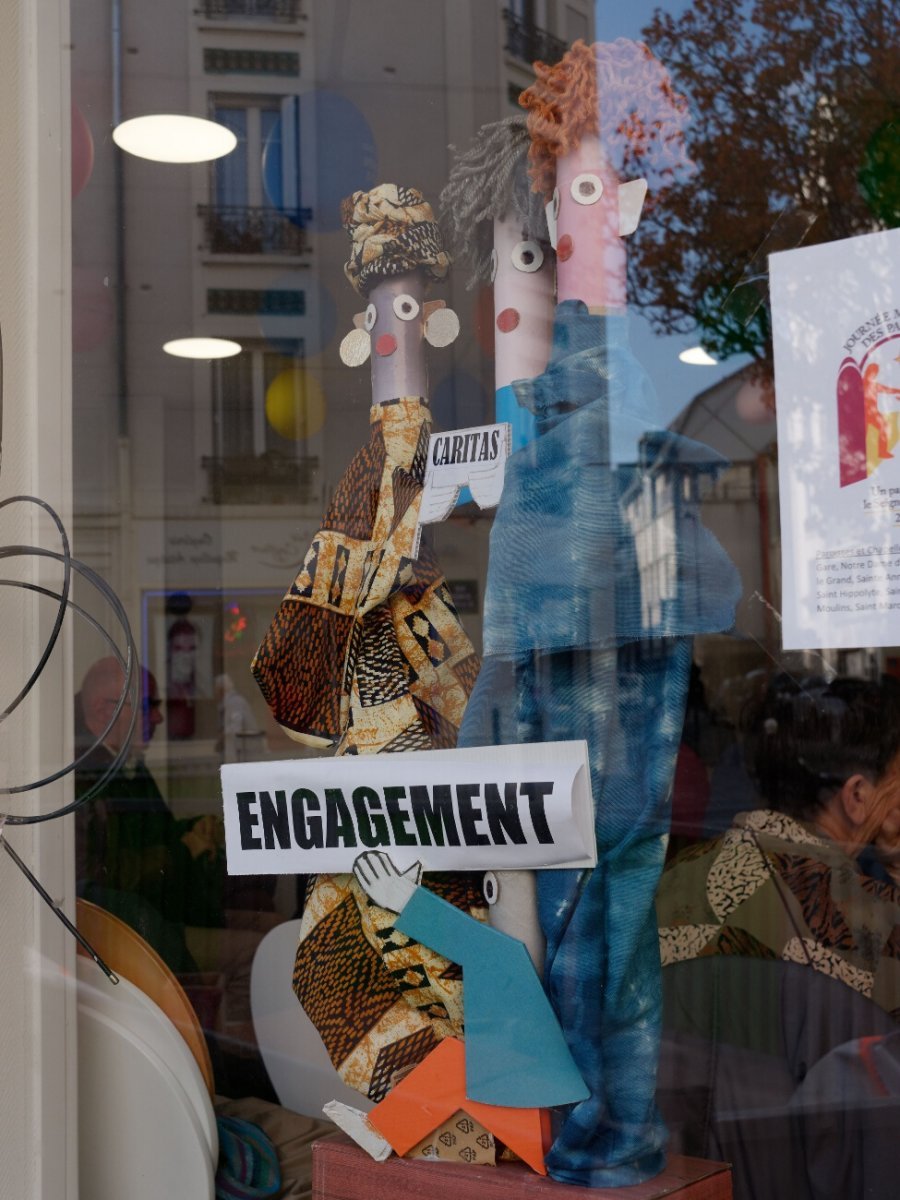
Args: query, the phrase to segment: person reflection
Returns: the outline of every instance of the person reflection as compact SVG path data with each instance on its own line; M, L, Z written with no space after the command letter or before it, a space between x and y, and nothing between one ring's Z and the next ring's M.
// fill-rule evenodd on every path
M143 670L140 719L136 720L127 765L107 782L93 801L78 810L76 822L78 885L80 895L114 913L138 930L176 972L197 969L184 941L185 924L221 924L221 838L216 818L211 815L178 822L167 806L143 755L163 718L155 676ZM116 658L108 657L95 662L86 673L75 701L75 753L82 754L105 729L123 688L124 674ZM95 747L75 772L76 797L95 785L127 741L132 713L128 699L103 743Z
M810 1168L822 1111L836 1098L820 1094L820 1108L788 1117L788 1104L807 1074L831 1049L854 1039L895 1031L900 1012L900 860L900 705L886 686L846 678L800 687L781 674L759 705L748 741L749 765L764 806L737 815L725 835L685 850L664 872L656 901L665 999L660 1103L674 1130L676 1149L731 1159L735 1164L735 1197L818 1196L810 1187Z
M227 909L223 827L221 816L211 813L179 820L173 815L143 757L149 743L163 719L156 679L148 670L141 671L141 718L135 722L128 760L76 814L76 863L78 895L114 913L142 935L177 975L206 970L220 975L224 991L223 1028L239 1040L253 1044L249 1002L249 977L253 954L263 934L281 919L276 913ZM101 745L92 745L108 724L124 686L124 673L117 659L110 657L95 662L86 673L75 701L75 747L78 755L91 750L74 774L76 797L97 784L128 739L132 705L128 700Z

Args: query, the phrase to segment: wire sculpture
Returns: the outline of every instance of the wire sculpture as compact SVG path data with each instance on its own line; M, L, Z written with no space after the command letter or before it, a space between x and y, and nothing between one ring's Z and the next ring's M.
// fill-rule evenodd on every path
M108 723L91 744L64 766L38 778L0 787L0 797L37 792L71 773L104 742L116 723L125 704L130 701L131 711L127 738L105 770L84 793L72 801L47 812L0 812L0 844L44 901L113 982L119 979L102 960L38 880L8 841L7 827L38 824L66 816L93 799L120 768L126 759L140 708L136 648L124 606L112 588L92 568L72 556L68 535L58 514L45 500L22 493L0 501L0 511L19 504L35 505L49 515L59 535L60 551L27 544L0 545L0 560L21 558L48 559L62 564L63 578L60 591L24 580L0 577L0 587L19 589L56 601L57 608L52 627L36 664L18 693L0 712L0 724L11 716L31 694L50 658L61 634L66 614L70 611L87 622L100 634L123 669L124 681ZM71 598L73 574L85 579L109 606L120 628L125 647L124 654L106 628L90 613ZM0 440L2 436L3 368L2 338L0 333Z

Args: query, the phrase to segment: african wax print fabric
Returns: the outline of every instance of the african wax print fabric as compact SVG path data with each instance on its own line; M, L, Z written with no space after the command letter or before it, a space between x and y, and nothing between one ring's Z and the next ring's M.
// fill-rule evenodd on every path
M317 875L304 910L293 978L294 992L318 1031L343 1081L377 1103L386 1096L393 1086L430 1053L442 1038L463 1036L462 973L459 967L395 928L396 914L380 908L364 893L352 875ZM434 873L423 876L423 886L480 921L486 918L480 875Z
M854 989L900 1021L900 889L865 876L841 848L805 824L775 811L763 809L737 815L731 829L723 837L686 849L664 872L657 900L660 951L663 965L716 955L740 955L803 964Z
M342 214L344 226L351 239L350 257L344 268L346 277L358 293L365 297L378 281L421 269L433 280L442 280L449 271L451 260L444 248L441 232L430 206L418 189L383 183L368 192L358 191L344 202Z
M478 659L462 627L426 536L417 558L412 558L431 421L425 400L414 396L371 407L371 441L352 459L298 575L284 599L251 666L276 719L294 736L320 746L336 746L336 755L454 747L461 717L478 671ZM294 989L345 1082L377 1102L385 1096L396 1080L426 1056L443 1036L462 1036L462 977L459 967L394 929L395 916L371 902L351 875L315 876L304 911L294 971ZM479 919L486 915L479 877L429 875L423 884Z
M544 984L591 1096L568 1109L546 1160L550 1176L562 1181L603 1188L638 1183L663 1169L666 1131L653 1101L662 1003L653 899L665 856L671 789L689 679L692 634L729 629L741 590L737 572L718 542L699 522L696 499L701 481L727 465L713 450L667 431L654 432L654 389L628 346L626 318L592 316L579 300L557 306L551 360L543 376L513 384L520 401L535 414L537 437L507 461L505 484L491 534L484 626L484 664L464 718L458 744L467 746L584 738L588 744L598 849L598 865L591 871L537 871L538 911L547 944ZM631 444L628 457L612 449Z
M370 442L352 460L294 581L279 608L250 667L276 719L294 738L319 746L337 746L336 754L374 753L452 747L478 668L478 658L462 627L426 535L416 559L413 551L431 423L430 408L422 398L412 397L372 406Z

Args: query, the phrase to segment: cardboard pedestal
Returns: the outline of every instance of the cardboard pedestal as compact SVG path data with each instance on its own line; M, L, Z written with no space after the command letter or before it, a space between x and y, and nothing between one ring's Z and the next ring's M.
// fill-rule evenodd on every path
M664 1172L646 1183L621 1188L591 1189L561 1184L536 1174L522 1164L504 1163L494 1167L470 1166L393 1158L381 1163L374 1161L346 1137L340 1136L313 1145L313 1177L312 1200L546 1200L562 1199L565 1195L583 1200L659 1200L663 1197L674 1197L678 1200L732 1200L732 1174L728 1164L672 1155Z

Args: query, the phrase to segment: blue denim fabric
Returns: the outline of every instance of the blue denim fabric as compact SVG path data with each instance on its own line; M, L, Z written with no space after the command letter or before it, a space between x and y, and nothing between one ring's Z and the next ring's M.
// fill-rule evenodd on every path
M653 410L653 394L645 373L629 351L625 319L592 317L581 302L565 302L557 308L552 359L544 376L514 385L520 400L536 414L537 439L510 458L492 534L485 602L484 663L462 724L459 746L584 739L589 747L599 862L592 871L538 871L539 918L547 941L545 985L591 1097L564 1111L546 1166L554 1179L598 1188L638 1183L663 1169L666 1132L654 1102L661 1001L654 897L665 854L673 773L681 733L691 658L691 634L729 629L741 590L737 571L715 538L699 524L695 505L684 501L685 481L727 465L713 450L667 432L640 446ZM639 498L664 485L674 489L669 532L655 530ZM609 447L632 435L636 461L613 464Z

